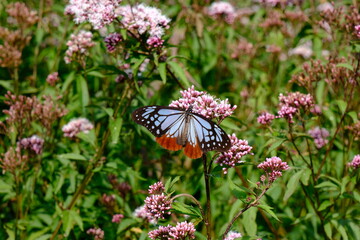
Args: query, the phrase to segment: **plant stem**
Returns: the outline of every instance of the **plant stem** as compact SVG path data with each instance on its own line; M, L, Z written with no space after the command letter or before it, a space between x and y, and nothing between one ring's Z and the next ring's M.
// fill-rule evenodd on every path
M207 239L210 240L211 240L211 204L210 191L210 187L209 170L207 164L207 159L206 154L204 154L202 155L204 170L204 175L206 191L206 208L205 223L207 234Z
M266 192L270 187L270 184L266 186L266 187L261 193L253 202L249 204L244 208L239 211L236 215L230 222L227 227L223 235L222 239L224 240L226 237L226 236L230 230L234 222L246 211L250 208L258 204L258 202L261 198Z

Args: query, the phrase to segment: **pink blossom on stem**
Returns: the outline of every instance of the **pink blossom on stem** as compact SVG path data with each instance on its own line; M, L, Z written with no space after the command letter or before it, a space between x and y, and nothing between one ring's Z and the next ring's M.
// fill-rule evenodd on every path
M114 223L120 223L121 221L124 217L124 215L120 214L115 214L114 216L113 214L112 221Z
M95 236L94 237L95 240L100 240L104 239L104 231L100 228L92 228L88 229L86 233L89 235Z
M325 138L329 137L329 132L324 128L323 128L316 127L308 131L308 133L312 138L313 136L314 142L315 144L318 149L322 148L324 146L328 143L328 140Z
M16 170L24 170L28 161L28 156L24 155L22 155L21 150L21 149L18 145L16 148L10 147L8 151L4 154L0 154L0 166L2 169L3 174L7 171L8 171L14 175Z
M182 240L187 238L190 239L195 239L195 238L194 234L196 230L193 223L189 222L189 223L185 221L185 222L176 223L178 224L176 226L171 228L170 235L174 240Z
M208 12L208 15L215 19L224 19L228 24L232 24L237 16L235 8L229 3L224 1L221 1L217 2L213 2L208 9L207 14Z
M149 232L148 234L149 238L154 239L152 240L159 239L171 239L170 233L172 228L173 227L169 225L167 226L159 226L159 228L155 230Z
M360 24L358 25L357 25L353 28L355 28L355 34L359 39L360 37Z
M232 115L237 106L236 105L232 106L228 103L228 99L222 100L216 98L202 91L196 91L193 86L185 90L180 92L183 97L179 99L174 101L168 106L181 108L183 109L187 109L191 106L193 106L192 111L210 119L217 118L221 121L227 117Z
M105 37L104 41L106 45L107 51L110 52L110 53L115 51L117 45L123 40L122 36L118 33L112 33Z
M353 159L349 164L352 168L356 169L360 167L360 155L355 155Z
M299 92L291 92L293 93L289 93L286 95L280 94L279 97L279 105L280 109L278 112L278 116L276 117L285 118L291 123L293 122L293 116L300 112L300 109L303 109L305 111L310 111L314 106L314 102L313 97L309 94L303 94Z
M243 163L242 157L248 154L251 154L252 147L250 146L246 140L242 140L237 138L235 134L231 135L228 135L231 141L231 147L228 151L220 153L219 157L217 158L215 162L222 166L224 174L227 174L229 168L235 167L236 164Z
M290 123L293 123L293 119L294 115L298 112L298 110L297 108L285 105L281 107L281 108L278 112L278 117L282 118L286 118Z
M266 176L263 175L261 178L261 181L265 182L265 179L269 179L267 180L271 183L275 181L278 177L282 176L282 171L289 169L289 168L286 162L282 162L282 161L279 157L273 156L275 157L267 158L265 159L267 160L263 162L258 165L257 167L264 170L266 174Z
M154 184L149 187L149 194L162 194L165 190L163 183L160 181Z
M64 132L64 136L67 137L73 138L74 137L79 133L81 132L88 133L94 127L93 125L88 119L84 118L79 118L71 120L68 124L67 124L62 127L62 131Z
M230 231L226 236L224 240L234 240L242 237L241 233L236 232L234 231Z
M93 33L82 30L77 34L71 34L70 39L67 43L68 48L66 52L65 51L65 55L64 59L67 64L73 61L77 61L81 63L85 61L85 57L90 53L88 52L91 47L95 45L95 44L92 40L92 34Z
M149 37L147 41L147 44L152 47L155 48L157 48L162 47L162 46L164 42L164 40L162 40L162 39L155 36L151 36L153 37Z
M58 72L54 72L54 73L49 74L46 79L46 81L49 85L54 86L55 86L56 82L60 81L59 80Z
M20 148L25 149L29 149L36 153L37 154L41 154L43 148L44 140L41 138L35 135L31 136L33 137L25 138L21 139L18 143L20 147Z
M156 224L157 223L157 219L154 218L146 209L145 205L143 205L135 209L134 213L133 214L135 217L144 219L145 220L152 224Z
M151 195L146 198L144 202L145 202L145 211L151 215L153 219L164 219L166 215L170 215L171 213L169 210L171 209L171 205L172 203L169 197L163 193L161 194Z
M275 116L274 115L267 112L262 112L257 119L257 122L263 125L270 125L273 120L274 118L275 120Z
M74 21L77 23L88 22L92 24L95 29L99 29L109 24L114 21L117 16L115 12L116 8L119 6L120 0L69 0L69 4L65 7L65 14L72 15L74 16Z

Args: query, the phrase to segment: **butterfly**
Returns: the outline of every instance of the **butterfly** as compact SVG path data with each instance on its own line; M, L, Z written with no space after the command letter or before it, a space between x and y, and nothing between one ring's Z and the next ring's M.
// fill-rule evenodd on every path
M146 127L156 138L156 142L166 149L176 151L184 148L185 155L193 159L199 158L206 152L214 150L222 152L229 150L231 143L227 134L216 124L210 120L199 114L192 112L192 106L185 110L179 108L163 106L157 106L146 106L135 110L132 114L132 119L137 123Z

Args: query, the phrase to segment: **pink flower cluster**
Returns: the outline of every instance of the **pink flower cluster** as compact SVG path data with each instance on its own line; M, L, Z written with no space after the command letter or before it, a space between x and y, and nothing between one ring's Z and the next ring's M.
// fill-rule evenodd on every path
M123 40L122 36L118 33L112 33L105 37L104 41L106 45L107 51L110 52L110 53L115 51L117 45Z
M325 138L329 137L329 132L324 128L323 128L316 127L308 131L308 133L312 138L313 136L314 142L315 144L318 149L322 148L324 146L328 143L328 140Z
M241 233L236 232L234 231L230 231L226 236L224 240L234 240L242 237Z
M44 140L41 138L35 135L31 136L33 137L25 138L21 139L18 143L19 147L23 149L29 149L36 153L37 154L41 154L43 148Z
M183 97L179 99L174 101L168 106L181 108L183 109L187 109L191 106L193 107L192 111L210 119L217 118L221 121L227 117L232 115L237 106L236 105L232 106L228 103L228 99L222 100L216 98L202 91L196 91L193 86L185 90L180 92Z
M67 137L71 138L75 137L78 133L82 132L87 133L94 127L93 125L88 119L84 118L79 118L71 120L68 124L67 124L62 127L62 131L64 132L64 136Z
M120 223L121 221L124 217L124 215L120 214L115 214L114 216L113 214L112 221L114 223Z
M149 187L149 194L160 194L164 192L165 190L163 183L161 181L159 182L158 182L154 184Z
M355 155L353 159L350 163L349 165L355 169L359 168L360 166L360 153L359 155Z
M178 240L191 239L195 239L195 238L194 234L196 230L193 223L189 222L189 223L185 221L186 222L181 222L176 225L175 227L170 225L166 226L161 226L157 229L152 231L148 234L151 239L158 239L163 240L161 239Z
M113 22L116 17L115 11L121 1L122 0L69 0L69 4L65 7L65 14L72 15L74 16L74 21L77 23L90 22L95 29L99 29Z
M49 74L46 79L46 82L51 86L55 86L56 82L60 81L59 80L58 72L54 72L54 73Z
M88 229L86 233L90 235L93 235L95 240L100 240L104 239L104 231L100 228L92 228Z
M273 120L274 118L275 120L275 116L274 115L267 112L262 112L257 119L257 122L263 125L270 125Z
M359 39L360 37L360 24L358 25L357 25L353 28L355 28L355 34Z
M88 55L88 51L91 47L95 45L95 44L92 40L92 33L87 31L82 30L77 34L71 34L70 39L67 43L68 48L65 54L65 55L64 59L67 64L73 61L83 62L84 58L84 57Z
M217 2L213 2L208 9L207 14L208 12L208 15L215 19L224 19L228 24L232 24L237 16L235 8L229 3L224 1L221 1Z
M157 194L148 196L145 200L145 211L149 213L154 219L160 219L160 218L164 219L166 214L169 215L171 214L170 209L171 209L171 205L172 203L169 197L163 193L161 194Z
M144 35L148 35L147 43L152 46L159 46L164 42L160 39L164 35L165 29L169 28L170 19L163 15L160 10L154 7L150 7L143 4L138 4L140 5L132 6L128 5L119 7L116 11L118 15L122 17L121 20L123 27L134 34Z
M15 149L11 147L9 149L5 154L1 154L0 157L0 166L2 169L3 174L7 171L11 172L14 175L16 170L23 170L26 166L27 161L28 163L28 156L26 155L22 155L21 150L21 149L18 145Z
M228 151L220 153L219 157L216 159L216 163L223 167L223 174L227 174L229 168L235 167L235 165L243 162L245 162L241 160L243 156L248 155L246 154L251 154L252 147L250 146L246 140L242 140L237 138L235 134L231 135L229 135L231 142L231 147Z
M279 105L280 109L278 112L278 117L285 118L291 123L293 122L293 116L300 112L300 109L304 109L306 111L310 111L314 106L314 102L313 97L309 94L303 94L299 92L291 92L293 93L288 93L286 96L282 94L279 95L279 99L280 103Z
M266 173L266 176L263 175L261 178L263 182L267 179L268 179L269 183L271 183L275 181L278 177L282 176L282 171L289 169L289 168L286 162L282 162L282 161L279 157L273 156L275 157L267 158L266 157L266 161L261 163L257 166L259 169L263 169Z

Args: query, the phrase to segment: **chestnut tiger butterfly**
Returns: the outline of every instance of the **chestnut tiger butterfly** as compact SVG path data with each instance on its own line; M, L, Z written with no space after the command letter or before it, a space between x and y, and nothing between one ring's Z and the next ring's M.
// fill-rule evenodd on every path
M227 134L216 124L203 116L196 113L192 112L192 106L185 110L179 108L163 106L157 106L146 106L135 110L132 114L132 119L137 123L144 126L156 137L156 141L163 147L166 149L176 151L184 148L185 155L193 159L199 158L206 152L214 150L222 152L229 150L231 143Z

